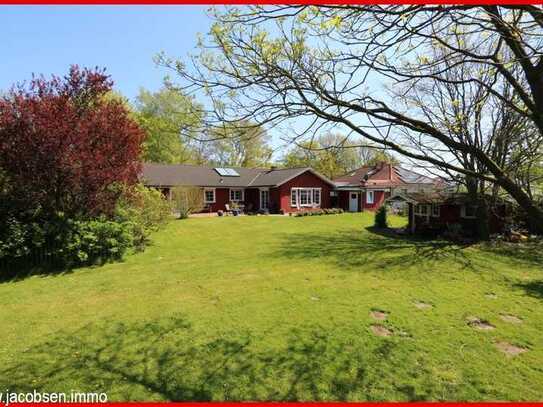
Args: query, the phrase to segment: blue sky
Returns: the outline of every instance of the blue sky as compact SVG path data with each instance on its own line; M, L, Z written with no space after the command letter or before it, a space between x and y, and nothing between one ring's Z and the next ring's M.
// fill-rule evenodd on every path
M207 7L193 6L89 6L85 7L69 6L0 6L0 38L2 38L0 72L0 90L6 90L14 83L29 79L32 73L51 75L66 73L70 64L91 67L97 66L105 67L115 82L115 87L132 100L141 86L151 90L159 89L166 71L155 66L152 59L159 51L164 51L170 56L182 57L194 49L197 33L205 33L209 30L210 20L206 15Z
M32 74L64 75L71 64L89 67L105 67L115 83L115 89L133 101L141 87L154 91L160 89L164 77L168 71L155 65L152 58L162 50L169 56L182 59L195 49L198 33L208 33L212 20L206 16L207 6L0 6L0 57L0 91L9 89L13 84L30 79ZM268 130L273 137L272 146L282 152L280 135L292 132L288 129L273 128ZM300 128L308 123L308 119L300 118L292 125Z

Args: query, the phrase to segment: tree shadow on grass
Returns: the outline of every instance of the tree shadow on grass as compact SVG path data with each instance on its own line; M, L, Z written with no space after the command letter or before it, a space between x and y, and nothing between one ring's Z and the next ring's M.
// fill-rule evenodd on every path
M519 263L538 265L543 267L543 241L532 241L534 242L518 243L500 242L483 244L479 247L485 252L505 258L514 263Z
M70 267L62 264L53 258L43 259L43 261L32 259L30 262L25 259L13 261L8 261L0 259L0 284L5 283L12 283L22 281L30 277L40 277L63 276L69 274L83 268L100 268L109 264L113 264L124 263L127 255L133 255L141 252L144 250L138 250L131 253L127 253L123 257L99 258L89 264L84 264Z
M30 267L28 268L17 269L13 268L0 268L0 284L7 283L15 283L26 279L32 277L40 277L61 276L65 275L70 274L77 269L69 269L57 267Z
M518 283L514 285L515 288L519 288L523 290L529 295L536 298L543 299L543 280L536 280L538 281L533 281L522 283Z
M340 267L347 269L357 269L363 271L365 266L379 267L384 270L398 268L404 268L415 265L431 267L435 262L447 259L464 269L473 269L473 265L471 260L464 251L465 247L445 240L430 240L411 236L399 235L392 231L367 227L368 234L361 231L351 231L336 233L306 235L308 234L291 234L285 235L281 247L273 254L289 258L297 259L304 258L312 259L317 258L336 263Z
M389 340L367 341L326 332L320 327L301 328L287 332L281 345L268 346L249 333L224 334L215 338L201 338L183 317L174 317L155 321L129 324L117 323L89 325L71 334L58 333L45 343L31 348L22 354L13 365L0 368L0 387L15 392L27 392L35 389L40 392L106 392L110 400L159 400L182 401L231 400L369 400L387 398L401 400L422 400L434 397L442 391L433 388L429 377L423 390L415 388L410 379L401 379L409 376L410 368L421 372L407 351L397 348L397 343Z

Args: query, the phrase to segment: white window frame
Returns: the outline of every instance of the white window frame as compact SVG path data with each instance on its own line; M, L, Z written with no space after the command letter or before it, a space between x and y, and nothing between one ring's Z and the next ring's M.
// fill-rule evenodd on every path
M204 188L203 192L204 196L204 202L205 204L209 204L216 203L216 192L215 188ZM209 201L208 199L207 201L207 192L212 192L213 194L213 200Z
M461 217L465 219L475 219L476 217L476 206L474 205L467 205L465 204L461 206ZM468 215L466 215L466 207L468 206L472 206L474 211L474 214L470 216Z
M369 190L367 191L366 192L366 204L374 204L375 200L375 196L374 195L375 191ZM370 198L371 196L371 200Z
M301 207L307 207L311 206L312 202L312 189L300 188L299 191L298 195L299 203ZM305 204L303 201L305 197Z
M432 203L431 208L431 216L434 217L440 217L440 205L436 203ZM435 210L436 208L437 210L437 211Z
M296 188L291 188L291 195L290 199L291 203L291 207L297 207L298 201L298 193Z
M291 207L320 207L322 202L322 188L300 187L291 188L291 197L290 195L291 203ZM301 204L301 194L303 190L305 195L307 193L307 203ZM319 196L318 203L315 198L316 196L315 192L318 191L318 198Z
M230 188L229 191L229 201L232 202L244 202L244 189L242 188ZM240 199L235 199L235 195L233 199L233 197L232 194L239 191L240 193Z
M260 188L259 191L259 205L261 210L269 210L270 202L270 193L269 188ZM267 205L267 207L263 207L262 192L267 192L268 196Z
M415 207L415 215L424 216L429 216L431 212L431 210L430 205L426 204L416 204ZM421 212L421 208L424 207L426 208L426 213Z
M322 198L321 188L313 188L312 193L313 205L319 207L321 206L321 202ZM318 195L318 200L316 199L317 197Z

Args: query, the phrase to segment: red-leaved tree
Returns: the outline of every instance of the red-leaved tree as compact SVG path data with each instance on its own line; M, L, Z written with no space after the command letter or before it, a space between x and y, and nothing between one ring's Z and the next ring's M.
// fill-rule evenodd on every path
M140 169L139 156L144 133L134 121L121 101L107 96L112 87L112 82L102 69L82 69L72 65L67 76L50 78L34 77L29 83L15 87L6 95L0 97L0 170L9 185L3 199L9 202L10 210L31 211L34 215L47 216L61 211L70 217L94 216L112 210L119 190L115 185L135 183Z

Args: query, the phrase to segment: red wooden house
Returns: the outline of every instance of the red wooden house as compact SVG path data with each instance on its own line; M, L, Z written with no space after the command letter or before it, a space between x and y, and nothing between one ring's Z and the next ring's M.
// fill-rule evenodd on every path
M410 193L415 192L432 191L439 185L437 180L406 169L398 165L394 165L382 162L374 166L365 166L350 172L333 180L336 186L335 193L337 197L337 205L344 210L354 212L359 212L365 210L375 211L382 205L387 198L397 192Z
M206 207L204 211L215 212L226 209L226 205L238 204L243 206L248 211L256 211L261 210L273 213L285 213L331 207L331 193L335 183L308 167L283 169L237 168L215 168L187 165L144 164L143 168L142 179L145 185L160 189L168 196L172 188L179 186L191 186L201 188Z

